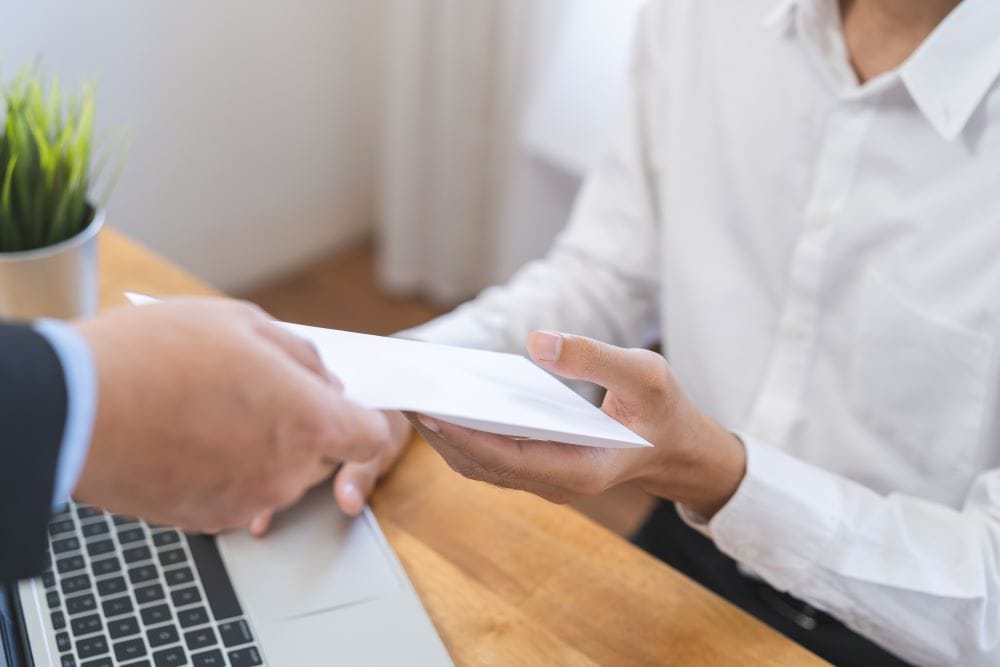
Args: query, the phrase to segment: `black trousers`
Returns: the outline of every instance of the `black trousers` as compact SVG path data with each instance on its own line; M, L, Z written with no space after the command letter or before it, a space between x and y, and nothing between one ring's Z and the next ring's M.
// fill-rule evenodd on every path
M829 615L813 610L803 603L771 587L764 582L749 578L739 572L735 561L718 550L712 542L682 522L673 503L661 502L632 540L635 544L741 608L831 663L844 667L907 667L908 664L851 630Z

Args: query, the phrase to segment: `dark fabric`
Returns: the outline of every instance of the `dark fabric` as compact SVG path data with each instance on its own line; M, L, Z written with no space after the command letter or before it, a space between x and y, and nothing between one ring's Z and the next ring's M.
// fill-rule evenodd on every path
M55 476L67 412L67 394L63 369L54 351L45 339L28 326L0 323L0 581L8 582L38 574L43 569L47 538L47 525L51 515Z
M718 550L711 541L684 523L673 504L662 501L633 538L635 544L746 611L828 661L842 667L908 667L906 663L848 628L832 617L821 612L814 612L816 628L808 631L789 618L787 612L796 607L808 607L799 601L774 589L765 583L742 575L737 568L736 562Z

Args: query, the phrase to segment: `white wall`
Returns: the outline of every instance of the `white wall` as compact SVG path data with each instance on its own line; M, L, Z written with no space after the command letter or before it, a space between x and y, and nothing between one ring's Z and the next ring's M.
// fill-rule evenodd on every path
M373 179L385 3L368 0L67 0L8 0L0 4L0 59L4 81L21 64L40 56L46 71L59 75L65 86L91 78L99 80L98 126L127 128L133 142L123 173L109 206L109 222L225 291L250 287L355 239L369 229L373 218Z

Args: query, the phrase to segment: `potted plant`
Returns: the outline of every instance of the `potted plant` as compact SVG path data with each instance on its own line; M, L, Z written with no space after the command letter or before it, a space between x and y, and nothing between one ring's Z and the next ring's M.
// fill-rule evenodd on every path
M2 93L2 133L0 137L0 318L30 319L40 317L72 318L94 314L98 306L98 237L104 222L104 213L89 196L96 174L91 168L95 101L93 86L85 86L79 94L64 100L56 81L46 90L36 67L23 70Z

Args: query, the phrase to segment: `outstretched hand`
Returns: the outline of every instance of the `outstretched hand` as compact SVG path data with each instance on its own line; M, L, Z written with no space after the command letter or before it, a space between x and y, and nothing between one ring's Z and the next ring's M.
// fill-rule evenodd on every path
M706 518L712 516L733 495L745 472L745 451L740 441L691 404L664 357L648 350L619 348L588 338L538 330L530 335L526 346L533 360L548 371L569 379L589 381L607 389L602 411L653 443L655 448L617 449L586 447L546 441L526 441L478 431L438 421L423 415L408 415L421 434L455 470L466 477L507 488L526 490L553 502L564 503L581 496L594 495L625 481L636 480L650 493L683 503Z

